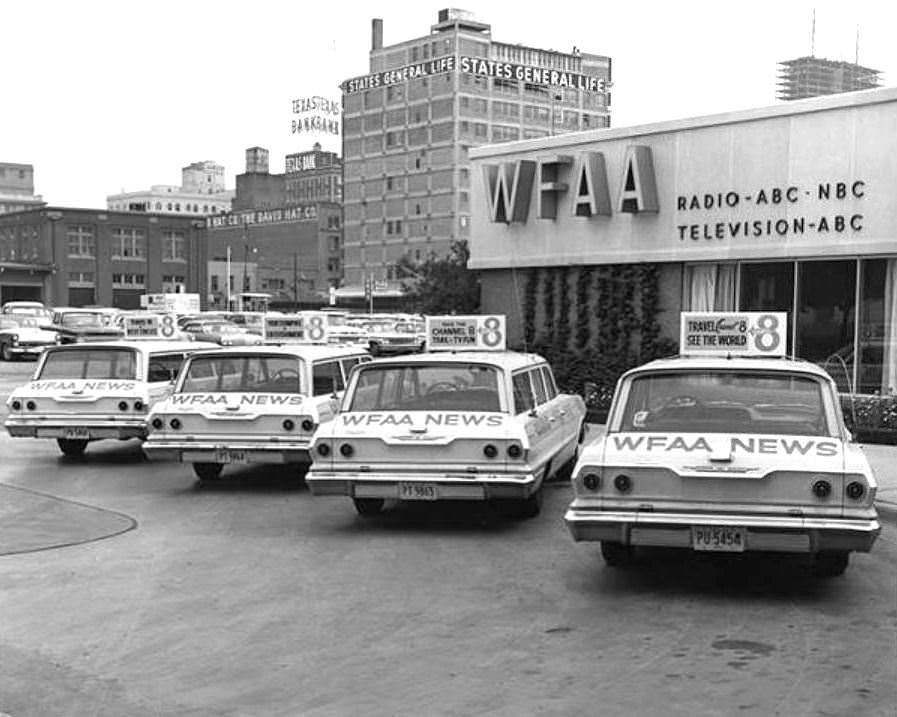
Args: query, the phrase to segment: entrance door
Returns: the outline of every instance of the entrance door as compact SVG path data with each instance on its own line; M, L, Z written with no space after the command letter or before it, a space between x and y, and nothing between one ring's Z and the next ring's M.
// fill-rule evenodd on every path
M15 285L8 284L0 286L0 304L10 301L43 301L42 295L43 293L41 285Z

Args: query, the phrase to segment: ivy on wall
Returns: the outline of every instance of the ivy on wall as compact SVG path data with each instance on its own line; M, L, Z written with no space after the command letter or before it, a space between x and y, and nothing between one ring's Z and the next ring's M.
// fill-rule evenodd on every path
M575 279L575 289L571 293L570 268L543 268L531 270L527 278L524 301L524 338L526 346L544 356L552 365L558 383L563 391L583 394L591 411L600 414L608 408L619 376L630 368L657 357L675 352L675 344L661 337L657 313L660 309L658 266L651 264L636 265L579 266ZM541 321L537 321L537 306L542 308Z

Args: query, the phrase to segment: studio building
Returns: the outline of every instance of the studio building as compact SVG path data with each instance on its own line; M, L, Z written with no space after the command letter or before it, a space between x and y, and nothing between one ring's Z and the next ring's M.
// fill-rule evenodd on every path
M676 347L680 311L729 310L787 312L789 353L826 367L846 393L889 393L897 390L897 179L892 167L897 144L897 89L877 89L798 101L771 107L632 127L585 132L471 149L473 187L470 267L481 273L483 311L508 315L510 343L519 347L545 346L570 355L598 348L597 355L634 363Z

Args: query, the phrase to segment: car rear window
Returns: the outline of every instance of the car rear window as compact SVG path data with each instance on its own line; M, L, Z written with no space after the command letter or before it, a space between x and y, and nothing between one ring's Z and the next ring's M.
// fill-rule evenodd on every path
M49 351L41 368L38 379L123 379L134 380L136 376L136 359L134 351L127 349L99 348L76 349Z
M829 435L822 394L823 383L811 377L776 372L702 371L685 371L636 376L631 379L627 401L619 430L651 432L755 433L791 435Z
M397 411L430 410L474 411L499 412L499 371L494 367L477 364L454 363L430 365L398 365L362 367L349 404L349 411Z
M227 356L208 356L191 358L183 370L184 377L179 391L183 393L196 393L219 392L293 393L304 394L308 392L303 380L302 360L296 356L266 355L243 356L229 355Z

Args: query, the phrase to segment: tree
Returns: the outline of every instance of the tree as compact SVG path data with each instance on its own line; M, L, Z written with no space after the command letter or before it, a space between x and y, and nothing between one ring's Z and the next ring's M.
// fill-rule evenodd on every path
M396 265L397 274L412 310L422 314L471 314L479 312L480 300L480 287L477 273L466 268L470 254L466 240L452 242L449 256L442 257L431 256L424 261L413 262L407 254L400 258Z

